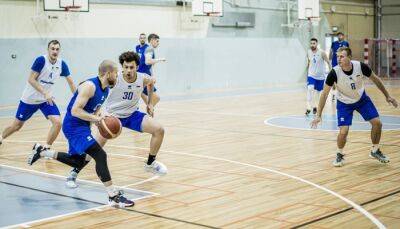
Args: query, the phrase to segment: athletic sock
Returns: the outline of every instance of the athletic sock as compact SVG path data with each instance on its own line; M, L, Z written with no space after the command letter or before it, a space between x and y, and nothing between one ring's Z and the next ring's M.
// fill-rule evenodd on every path
M149 153L148 162L147 160L147 165L151 165L155 160L156 156L154 155L150 155Z

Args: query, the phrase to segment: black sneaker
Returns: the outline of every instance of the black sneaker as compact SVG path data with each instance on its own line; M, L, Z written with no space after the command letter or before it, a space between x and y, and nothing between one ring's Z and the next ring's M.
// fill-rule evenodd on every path
M313 109L313 113L314 115L317 114L317 108L315 106Z
M308 116L311 112L312 111L307 109L305 113L306 116Z
M128 199L123 196L123 191L120 190L115 196L111 197L109 197L109 205L115 207L115 206L121 208L129 207L134 206L134 202Z
M35 162L41 157L40 154L44 149L44 147L38 143L35 143L35 145L33 147L31 155L28 158L28 162L27 160L28 165L32 165Z
M337 152L336 159L332 162L333 166L338 167L340 167L344 165L344 154L338 153Z
M377 159L379 162L384 163L388 163L390 161L388 157L384 155L383 154L380 150L379 148L374 154L371 150L370 155L370 157L373 158Z

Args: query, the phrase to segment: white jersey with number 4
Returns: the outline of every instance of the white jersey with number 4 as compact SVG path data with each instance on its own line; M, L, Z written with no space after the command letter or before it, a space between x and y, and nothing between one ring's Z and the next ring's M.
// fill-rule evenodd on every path
M115 116L119 118L127 118L138 109L139 103L143 89L143 84L144 78L149 77L147 74L137 72L137 77L136 81L132 83L128 83L123 77L122 73L118 74L116 85L112 88L108 97L105 103L106 112Z
M318 80L324 80L325 78L325 63L323 58L322 57L322 50L318 49L314 52L310 49L309 48L307 55L309 61L308 72L308 76Z
M48 56L44 54L45 63L43 69L41 70L37 79L38 82L44 90L46 92L52 95L52 88L56 80L60 77L62 70L62 59L58 58L56 62L53 64L50 62ZM31 104L38 104L46 102L45 96L38 91L28 82L23 92L21 99L24 103Z
M342 102L348 104L357 103L355 102L359 101L365 90L363 81L366 77L362 74L361 63L358 61L351 61L352 66L354 70L350 76L345 74L339 65L338 65L333 68L336 74L337 78L336 86L337 88L337 99Z

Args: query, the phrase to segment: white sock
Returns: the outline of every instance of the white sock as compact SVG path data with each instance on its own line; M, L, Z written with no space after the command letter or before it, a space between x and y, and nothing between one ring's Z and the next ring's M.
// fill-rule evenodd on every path
M3 138L1 134L0 135L0 142L2 142Z
M341 149L338 148L337 152L341 154L343 154L343 148Z
M321 92L316 90L314 90L314 94L313 98L314 96L314 101L313 103L315 108L319 106L318 105L320 97Z
M313 90L314 85L308 85L307 88L307 110L311 110L311 106L313 95L314 88Z
M113 185L109 185L111 186L106 187L107 192L110 197L114 197L117 193L117 192L114 186Z
M44 147L44 148L49 149L51 149L52 145L45 144Z
M56 156L56 152L51 150L45 150L41 152L40 155L41 157L54 158L54 160Z
M372 148L372 152L375 153L376 153L379 148L379 144L373 144Z

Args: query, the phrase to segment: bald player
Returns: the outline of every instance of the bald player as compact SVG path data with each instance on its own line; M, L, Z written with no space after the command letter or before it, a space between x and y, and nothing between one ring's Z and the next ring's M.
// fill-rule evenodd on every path
M110 94L105 103L105 112L119 118L123 127L132 130L151 134L150 145L150 149L147 162L144 167L146 172L151 172L158 175L165 175L167 172L167 167L156 159L164 137L164 129L162 125L152 118L153 108L151 101L153 91L149 89L147 108L148 115L139 110L139 104L143 88L149 86L150 89L154 87L155 80L147 74L136 72L137 66L139 63L139 55L133 52L124 52L118 57L123 70L121 74L118 74L115 86L111 89ZM82 168L76 168L72 169L67 179L67 186L71 188L77 188L76 179L78 174ZM102 146L106 145L107 140L98 133L95 136L98 143Z
M46 149L37 142L34 146L32 152L28 159L28 164L31 165L42 157L46 157L53 158L63 163L76 168L83 168L88 162L90 157L94 159L96 163L96 173L106 188L109 198L109 203L111 206L128 207L133 206L134 202L124 197L121 191L116 190L113 185L107 163L107 154L91 134L90 124L94 122L97 126L105 116L98 113L100 108L106 99L109 93L109 87L115 86L118 69L118 66L113 61L105 60L99 65L98 76L89 79L80 84L69 103L63 124L63 132L68 141L69 147L68 153L51 151Z

